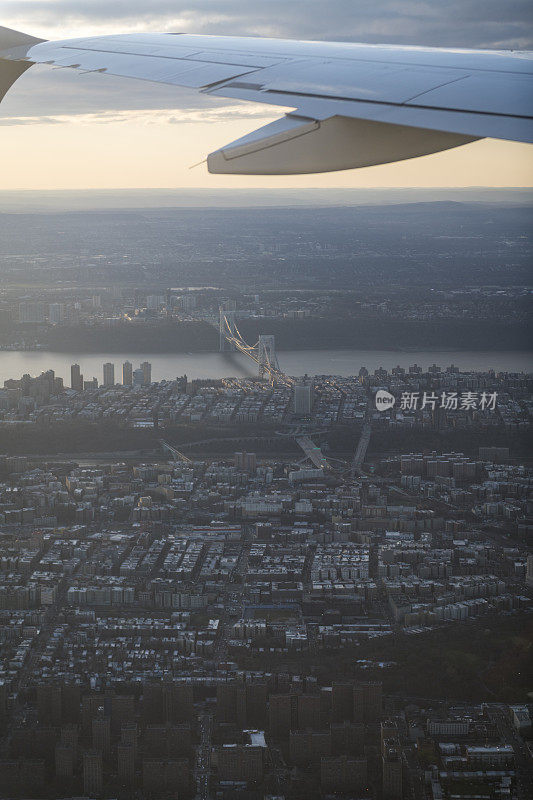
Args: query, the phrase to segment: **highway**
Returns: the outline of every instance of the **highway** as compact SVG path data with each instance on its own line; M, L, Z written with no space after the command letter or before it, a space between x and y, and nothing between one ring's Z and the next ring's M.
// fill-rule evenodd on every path
M212 726L213 722L211 714L204 713L199 716L200 744L197 751L197 757L195 771L195 775L197 792L194 800L209 800L210 767L211 751Z

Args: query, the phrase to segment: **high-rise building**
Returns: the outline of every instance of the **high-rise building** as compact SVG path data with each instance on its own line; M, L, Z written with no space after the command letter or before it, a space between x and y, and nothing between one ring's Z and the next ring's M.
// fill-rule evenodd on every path
M138 739L138 725L134 722L122 724L121 731L121 742L125 744L130 744L134 746L136 752L137 745Z
M28 324L35 324L44 322L45 316L45 306L43 302L23 302L19 304L19 323Z
M321 758L321 787L323 792L331 793L336 792L344 793L359 792L365 788L367 783L367 759L355 759L344 756L337 757Z
M401 746L396 721L393 719L381 722L381 743L382 765L382 795L385 800L401 800L402 794L402 769Z
M527 560L526 584L529 588L533 588L533 554L529 554Z
M382 758L382 795L385 800L401 800L402 796L402 766L399 740L392 742L387 742L385 746Z
M132 386L133 382L133 368L131 362L127 361L123 363L122 374L122 382L124 386Z
M331 695L331 722L340 722L353 719L353 703L354 689L352 683L333 683Z
M147 295L147 308L151 310L156 310L165 305L165 297L160 295Z
M189 793L190 787L190 772L188 760L182 759L143 759L143 790L148 793L163 793L171 790L178 793L178 796Z
M45 684L37 687L37 702L39 722L54 725L60 724L62 715L62 707L61 686Z
M111 698L111 728L113 733L119 733L125 724L134 724L135 714L135 698L131 695L116 695Z
M319 694L302 694L298 696L298 728L302 730L318 730L322 727L321 710L321 699Z
M71 388L77 391L82 391L84 385L83 376L81 373L80 366L77 364L72 364L71 367Z
M269 695L269 729L272 736L278 739L287 739L291 729L297 729L297 700L296 696L288 694Z
M223 745L217 748L217 762L219 779L223 781L252 781L256 782L262 780L263 772L263 766L264 748L259 746L249 745L231 745Z
M101 714L92 720L92 742L93 748L105 757L109 757L110 747L111 733L110 718Z
M144 374L143 370L139 368L133 371L133 385L136 386L143 386L144 384Z
M6 682L4 680L0 680L0 731L2 731L5 722L7 718L7 695L8 695Z
M60 739L60 743L71 748L75 754L77 753L78 743L78 726L75 724L68 724L61 727Z
M56 776L59 780L72 778L74 773L75 759L75 750L70 746L60 742L56 745L55 752L55 768Z
M331 744L331 736L329 731L300 730L290 732L289 748L290 756L292 762L299 766L304 766L310 764L317 764L321 758L325 758L331 756L332 749Z
M143 383L146 387L151 384L152 380L151 376L152 366L150 362L145 361L141 363L140 367L143 372Z
M194 310L197 306L197 298L193 293L176 298L176 303L181 310L188 311Z
M49 312L48 316L50 324L59 324L63 321L64 315L64 305L60 303L54 303L49 305Z
M81 700L81 687L76 684L62 684L62 717L64 722L69 723L77 723L79 719Z
M186 684L147 683L143 690L143 717L146 722L162 723L166 722L183 723L188 723L192 720L193 712L193 698L192 685Z
M114 386L115 382L114 377L114 364L109 362L103 365L103 387L109 387Z
M120 782L124 785L133 785L135 778L135 745L123 742L119 742L117 746L117 757L118 777Z
M367 683L356 684L354 691L354 720L358 722L379 722L382 711L382 684L378 682L369 682Z
M311 383L301 383L294 386L294 413L299 416L305 416L311 413L313 402L313 388Z
M84 753L83 762L83 783L84 793L90 796L96 796L101 794L103 786L103 769L102 754L94 750L89 750Z
M234 456L234 462L235 466L239 471L246 472L253 475L256 471L257 465L256 453L236 452Z

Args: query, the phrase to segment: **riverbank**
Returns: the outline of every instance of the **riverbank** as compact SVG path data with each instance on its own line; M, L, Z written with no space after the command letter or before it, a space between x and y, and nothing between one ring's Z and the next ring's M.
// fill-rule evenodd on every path
M103 364L109 362L115 364L115 379L120 383L122 363L129 361L136 366L143 360L152 363L152 381L171 380L186 374L189 379L214 379L228 377L254 377L257 373L256 365L245 356L237 353L172 353L140 352L127 348L120 352L102 351L96 354L82 354L74 352L30 351L5 351L0 354L0 388L7 379L18 379L24 374L35 376L51 369L70 386L70 364L78 363L86 379L96 376L101 382ZM398 365L406 369L415 363L425 369L435 363L443 369L453 364L462 371L533 372L533 354L529 352L507 351L411 350L399 351L374 349L294 350L278 352L280 367L285 373L296 377L306 375L335 375L346 376L357 375L363 365L371 372L381 367L389 370Z

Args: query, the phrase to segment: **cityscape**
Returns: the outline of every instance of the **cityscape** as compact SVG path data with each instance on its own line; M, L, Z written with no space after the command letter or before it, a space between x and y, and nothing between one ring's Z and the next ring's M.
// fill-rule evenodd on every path
M307 209L162 209L0 214L0 375L0 798L19 800L530 800L533 783L533 589L531 423L533 404L529 328L531 317L529 207L521 203L430 203ZM230 213L243 223L237 235Z
M521 373L462 373L455 366L367 371L351 378L330 375L294 380L273 366L276 349L270 349L253 379L151 381L151 363L102 364L102 379L84 377L79 364L72 364L70 387L51 372L6 381L0 396L2 434L20 431L0 461L0 532L2 539L0 613L2 648L0 710L3 728L0 789L5 797L318 798L528 798L531 782L529 675L532 631L531 474L524 439L531 417L531 377ZM44 433L43 454L17 455L17 440L37 446ZM427 450L435 436L461 445L463 450ZM105 432L97 453L89 437L97 424ZM376 400L380 392L394 399L383 409ZM235 345L231 330L220 346ZM71 438L74 425L86 438Z
M533 800L533 149L533 33L531 3L494 1L226 0L97 2L90 0L0 2L0 712L0 800Z

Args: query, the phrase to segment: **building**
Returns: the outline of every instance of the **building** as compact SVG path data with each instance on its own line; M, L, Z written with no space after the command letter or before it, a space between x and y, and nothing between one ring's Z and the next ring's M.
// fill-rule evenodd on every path
M110 752L111 733L110 718L106 716L100 715L92 719L92 740L93 748L107 758Z
M354 690L354 721L370 723L380 721L382 710L382 684L377 682L364 683L356 684Z
M257 467L256 453L236 452L234 458L234 463L237 470L251 474L255 474Z
M331 694L331 722L340 722L353 719L354 699L354 688L352 683L333 683Z
M106 387L115 386L114 369L114 364L109 362L103 364L103 386Z
M298 696L298 728L301 730L319 730L322 726L321 699L320 694L303 694Z
M264 748L252 745L247 745L227 744L217 749L217 763L219 780L224 781L239 781L252 782L261 781L263 776L263 756Z
M23 302L19 304L19 323L26 324L34 324L43 323L45 319L45 306L43 302Z
M55 768L56 776L59 780L63 780L72 778L74 773L75 757L75 750L70 746L60 742L56 745L55 752Z
M38 687L37 692L37 703L39 722L46 724L58 725L61 723L62 711L62 706L61 687L47 684Z
M161 307L165 305L165 297L160 295L147 295L147 309L152 310L157 310Z
M360 791L366 787L367 779L367 763L366 759L355 759L344 756L337 757L339 758L331 757L322 758L320 762L321 768L321 786L323 792L356 792Z
M175 302L178 307L184 311L190 311L194 310L197 306L197 297L192 293L175 298Z
M122 382L124 386L133 386L133 368L131 362L127 361L123 363L122 374Z
M141 363L140 368L143 373L143 385L148 386L150 385L152 381L151 374L152 370L152 366L150 362L145 361Z
M289 694L269 695L269 727L271 735L276 739L287 739L291 729L297 729L297 701L296 697Z
M306 382L306 383L297 384L294 388L294 413L298 416L305 416L311 413L313 402L313 389L312 384Z
M148 793L154 793L177 792L179 797L187 794L190 790L190 771L188 759L143 759L143 790Z
M64 315L64 305L60 303L54 303L49 305L49 309L48 318L50 324L59 324L63 321Z
M401 800L402 796L402 766L401 747L396 722L392 721L381 723L381 743L382 765L382 790L384 800Z
M84 386L83 376L81 373L80 366L77 364L72 364L71 367L71 388L76 391L82 391Z
M133 385L136 386L143 386L144 384L144 374L143 369L139 368L133 371Z
M103 766L101 753L94 750L90 750L84 753L83 762L83 786L85 795L96 796L101 794L103 786Z
M302 730L290 732L289 749L291 762L298 766L304 766L308 764L314 764L319 763L320 759L330 757L332 752L331 735L329 731L316 731Z
M117 746L117 765L118 777L121 784L126 785L133 785L135 778L135 756L136 752L134 744L124 742L120 742Z
M526 584L529 588L533 588L533 554L529 554L527 560Z

